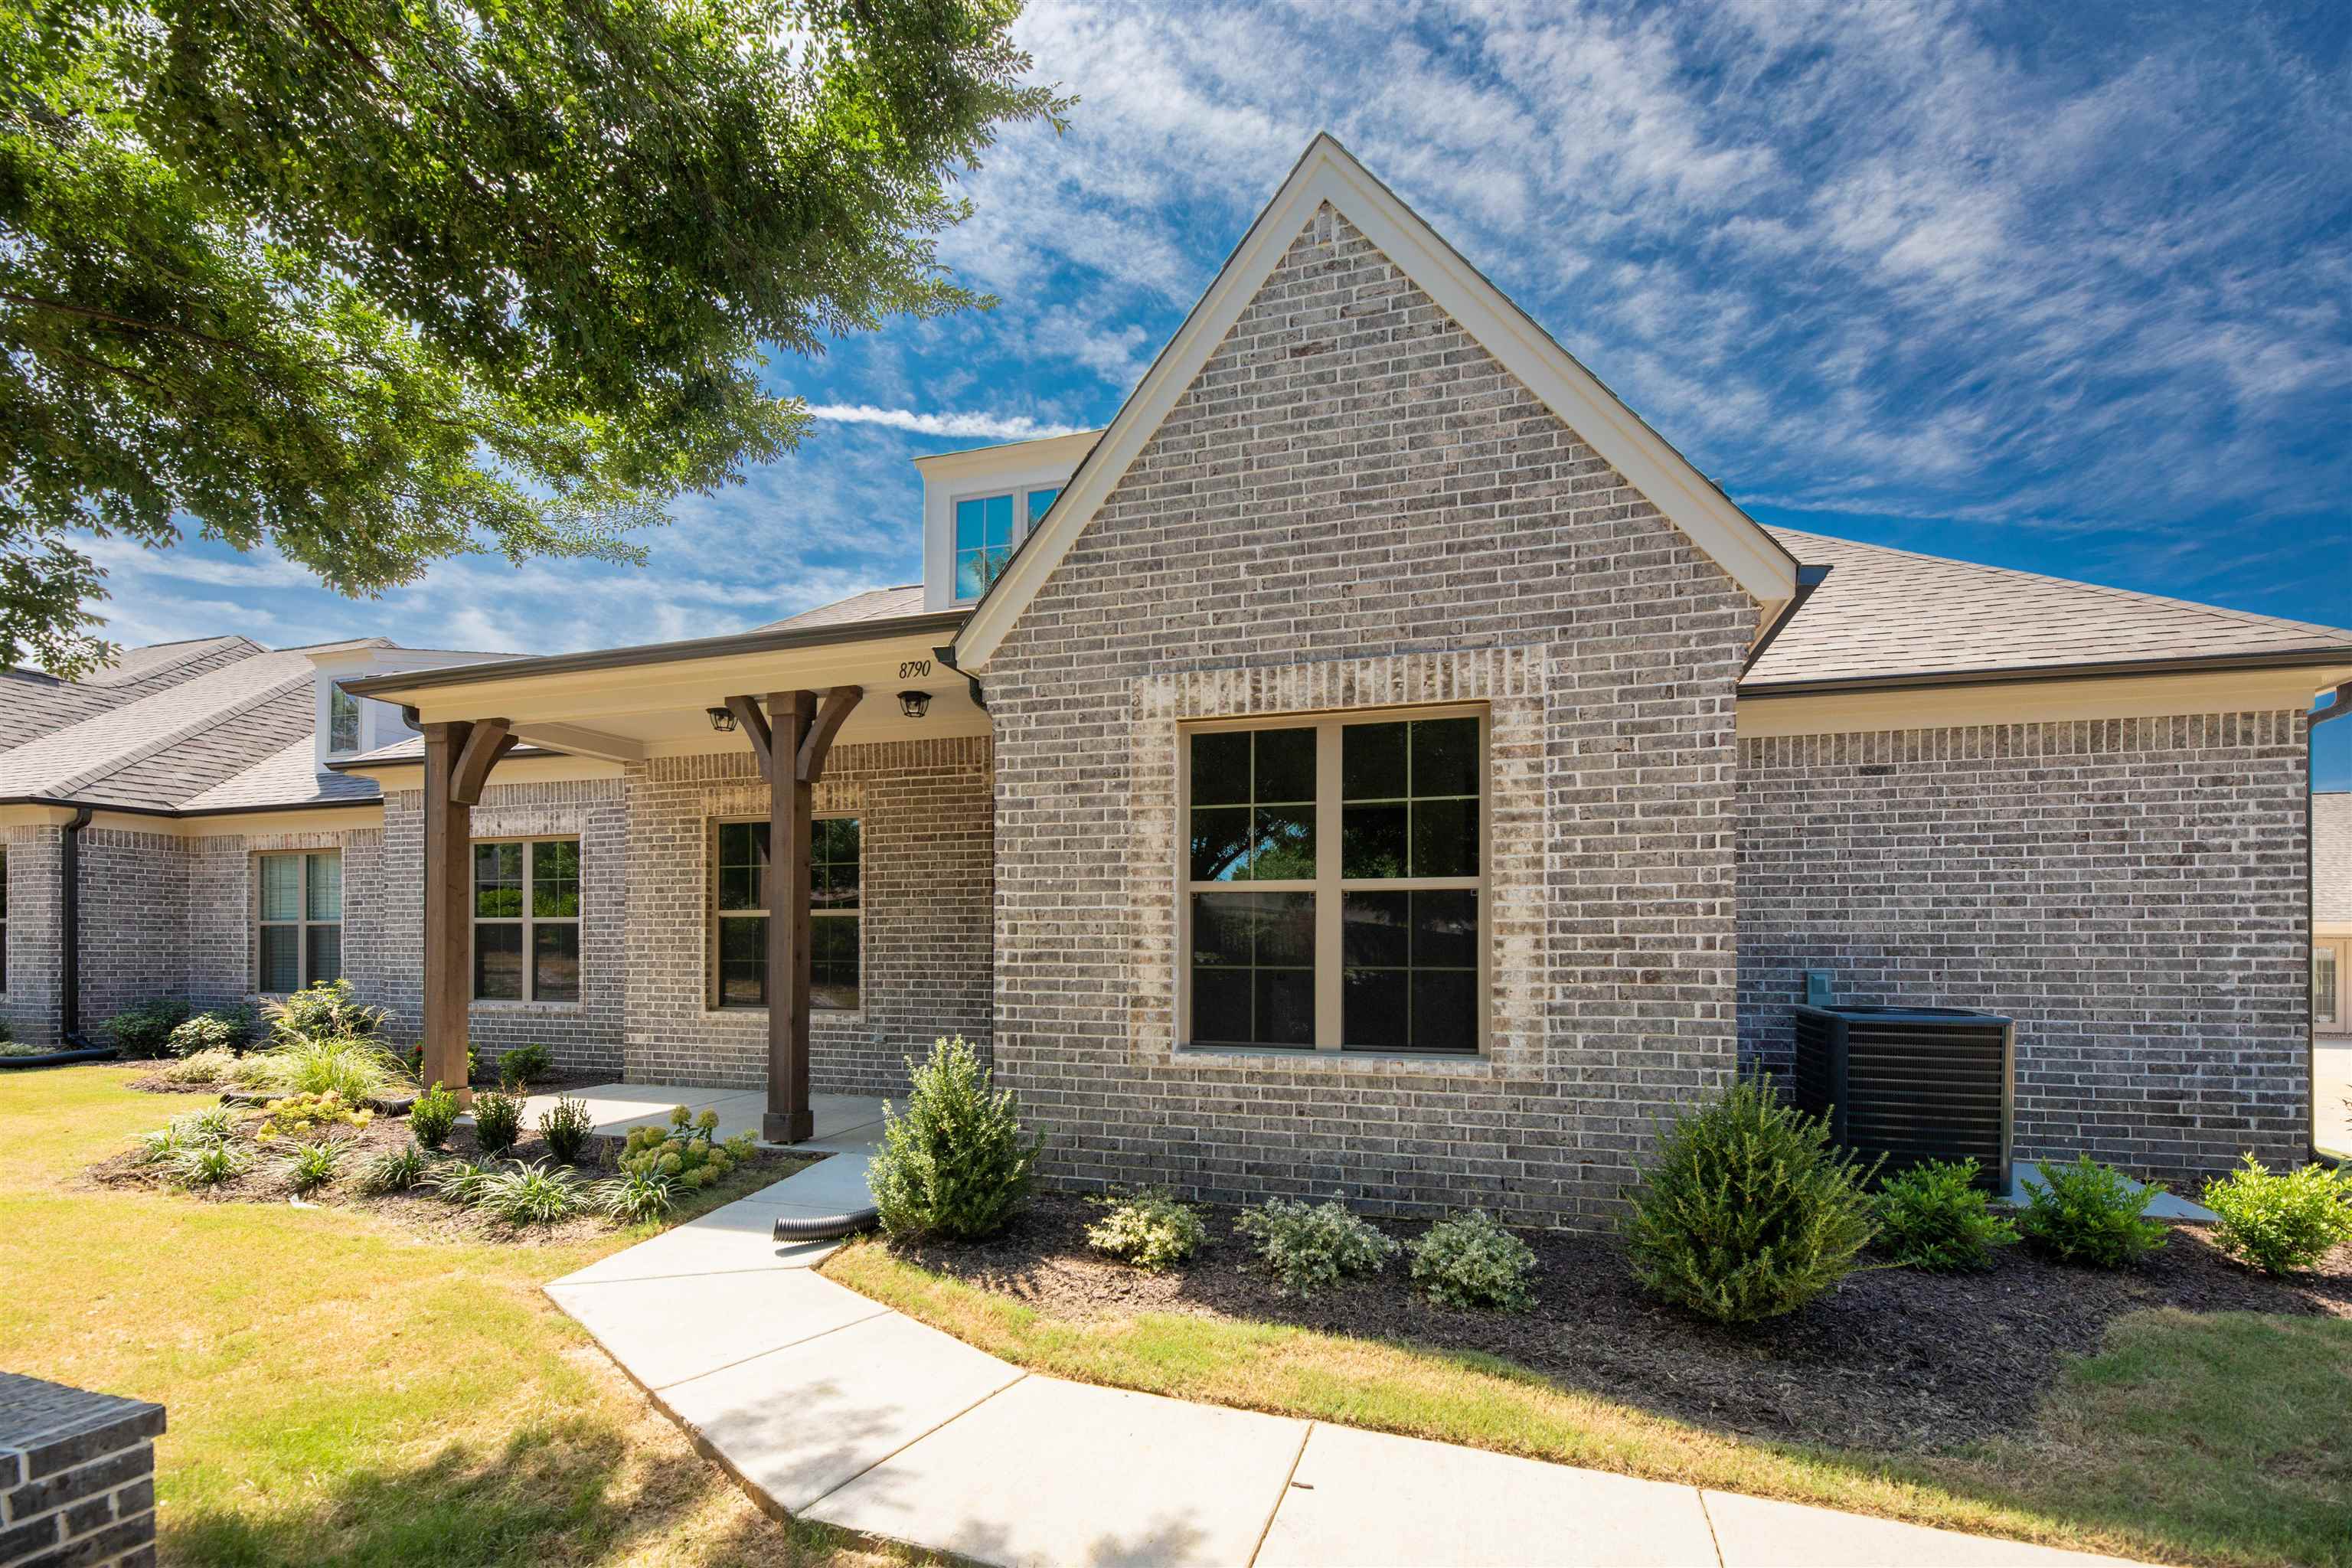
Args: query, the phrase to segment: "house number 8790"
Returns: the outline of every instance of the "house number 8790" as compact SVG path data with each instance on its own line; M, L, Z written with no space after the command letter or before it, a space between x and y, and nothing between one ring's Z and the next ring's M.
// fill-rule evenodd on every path
M926 659L903 661L898 668L898 678L902 679L926 678L932 674L932 661Z

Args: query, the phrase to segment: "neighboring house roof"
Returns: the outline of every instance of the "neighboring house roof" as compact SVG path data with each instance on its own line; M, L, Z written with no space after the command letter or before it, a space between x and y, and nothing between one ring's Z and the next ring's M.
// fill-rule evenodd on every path
M0 671L0 748L13 747L223 667L268 651L244 637L231 636L161 644L124 650L110 665L78 680L68 680L36 670Z
M1761 603L1782 604L1796 593L1796 564L1781 546L1329 135L1318 135L1062 490L1042 526L1030 531L956 637L957 664L978 672L1315 215L1327 204L1349 219L1405 275L1736 581Z
M764 631L883 620L924 614L924 587L919 584L866 591L751 629Z
M2315 793L2311 802L2314 921L2322 924L2352 924L2352 792Z
M0 752L0 798L28 798L152 811L196 809L201 799L255 809L362 796L341 781L302 771L287 759L299 750L305 760L313 754L316 668L303 650L268 651L245 643L246 652L230 662L145 690L168 663L184 673L190 660L143 659L122 684L134 689L110 706Z
M2352 659L2352 631L1775 528L1771 531L1801 563L1831 568L1745 674L1741 693L1814 688L1822 682L1881 682L1906 676L1951 677L2108 665L2140 666L2179 661L2253 661L2301 658Z

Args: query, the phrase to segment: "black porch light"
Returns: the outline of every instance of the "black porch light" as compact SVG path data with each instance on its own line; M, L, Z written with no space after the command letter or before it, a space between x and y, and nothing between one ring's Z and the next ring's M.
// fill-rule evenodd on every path
M903 716L918 721L924 717L931 699L928 692L918 689L908 689L897 694Z
M737 728L737 719L730 710L722 706L715 706L706 710L713 731L723 733L734 731Z

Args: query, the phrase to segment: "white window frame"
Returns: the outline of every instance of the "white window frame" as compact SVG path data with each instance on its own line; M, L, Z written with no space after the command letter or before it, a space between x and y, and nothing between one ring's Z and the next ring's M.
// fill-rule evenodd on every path
M771 1003L730 1003L725 1000L720 972L722 921L774 918L772 904L759 909L721 910L719 906L719 848L721 829L730 826L772 826L766 815L736 815L713 818L707 841L706 950L706 1011L734 1013L764 1013ZM857 1006L851 1008L833 1007L812 1001L812 1012L844 1017L863 1014L866 993L867 949L863 931L866 837L863 812L835 811L813 814L813 821L846 820L859 822L859 906L854 910L823 910L811 905L811 921L845 919L858 921ZM763 987L772 998L772 984L763 969ZM768 890L768 874L762 871L762 893Z
M252 857L251 880L252 919L252 994L257 995L282 995L289 994L268 991L263 985L263 931L274 928L294 930L299 991L321 981L312 973L310 932L313 928L334 927L338 933L338 966L336 979L349 972L342 943L344 890L341 881L341 848L335 845L308 848L258 852ZM299 862L296 899L298 917L290 921L264 920L263 862L288 858ZM338 860L338 918L331 921L310 918L311 858L332 855Z
M976 604L981 595L961 596L956 593L962 553L957 531L960 508L968 503L1007 498L1013 501L1012 533L1007 547L1007 561L1017 552L1043 518L1030 511L1036 494L1051 489L1056 498L1066 486L1066 479L1010 485L1000 483L951 495L948 507L947 573L950 604L960 606Z
M468 847L467 875L469 903L477 910L474 853L484 847L511 844L521 845L522 877L520 912L516 917L484 917L469 911L467 963L469 1006L520 1006L578 1007L585 1003L587 959L584 942L584 920L589 907L583 836L573 832L523 836L500 836L473 839ZM534 845L549 842L568 842L576 846L575 859L581 870L579 912L572 916L537 917L533 911ZM521 995L515 997L488 997L475 994L479 981L474 934L482 925L520 926ZM535 929L541 925L574 927L580 973L577 996L543 1000L538 995L535 958Z
M1174 903L1176 910L1174 1038L1178 1051L1208 1054L1271 1054L1300 1058L1338 1056L1412 1061L1483 1060L1490 1054L1493 1035L1492 959L1493 752L1491 715L1483 703L1321 711L1186 721L1177 727ZM1462 718L1478 720L1478 874L1465 878L1342 879L1341 733L1348 726ZM1417 890L1473 890L1476 891L1475 1048L1466 1052L1402 1051L1344 1047L1344 894L1352 891L1409 892ZM1306 891L1315 894L1315 1037L1312 1048L1275 1045L1192 1045L1192 895L1199 891ZM1316 875L1315 879L1197 882L1192 879L1191 738L1203 732L1310 728L1317 730Z
M356 754L365 749L366 708L362 700L344 690L339 683L330 680L327 684L327 748L330 755L342 756ZM352 729L352 742L347 745L336 743L335 729L339 704L348 705Z

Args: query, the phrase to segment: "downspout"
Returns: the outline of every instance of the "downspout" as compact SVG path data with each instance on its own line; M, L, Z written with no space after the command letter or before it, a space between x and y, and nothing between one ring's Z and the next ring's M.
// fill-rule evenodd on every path
M2307 772L2305 798L2306 880L2306 910L2308 915L2316 889L2316 849L2311 793ZM2352 680L2334 687L2330 704L2308 717L2306 731L2352 712ZM2317 1149L2317 1121L2315 1100L2306 1124L2307 1152L2315 1162L2341 1166L2346 1163ZM2308 1005L2306 1012L2307 1040L2306 1079L2315 1086L2317 1078L2316 1026ZM2312 966L2310 922L2307 918L2305 965L2307 987Z
M963 675L967 681L971 698L975 706L986 712L988 707L982 684L977 676L960 668L955 660L953 644L934 647L935 658L941 666L953 672Z
M87 1047L79 1028L79 836L92 819L92 807L81 805L64 826L60 847L60 931L59 1037L61 1048L73 1049Z

